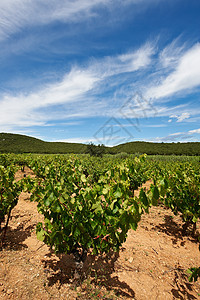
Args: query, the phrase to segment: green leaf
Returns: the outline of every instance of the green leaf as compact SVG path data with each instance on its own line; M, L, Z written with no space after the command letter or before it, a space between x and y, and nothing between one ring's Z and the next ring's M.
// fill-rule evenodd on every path
M137 228L137 223L135 222L134 222L130 223L130 225L131 229L136 230Z
M44 230L40 230L42 231L38 231L36 235L37 235L38 240L42 241L43 242L45 237L44 232Z
M144 190L143 191L143 187L140 191L139 198L141 201L146 207L150 205L149 204L148 199Z
M159 195L159 191L157 186L153 186L152 191L152 205L157 206L158 204Z
M92 211L93 209L95 213L100 212L104 211L103 210L100 202L98 202L92 205Z
M104 195L108 194L109 190L109 188L103 188L102 193Z
M54 204L54 206L55 212L60 213L62 211L60 205L58 203Z
M120 222L122 225L127 224L128 218L128 216L127 211L124 211L120 217Z
M124 171L121 176L121 179L124 181L128 180L126 179L128 178L126 173L124 172L126 171Z
M64 204L66 200L65 199L62 195L59 199L60 201L60 203Z
M86 177L83 173L81 176L81 181L85 183L87 180L86 181Z
M82 205L78 204L80 205L77 206L80 211L82 211L83 208Z
M78 227L75 227L75 229L73 235L74 239L78 239L76 238L80 235L80 231Z
M45 236L45 232L43 228L42 227L42 223L41 222L37 224L36 229L36 233L38 240L42 241L43 243Z
M195 216L193 216L192 221L194 223L196 223L198 220L199 219Z
M116 199L111 203L110 207L112 211L114 208L114 206L117 201L117 199Z
M115 193L114 194L115 199L116 198L120 198L122 195L122 193L120 187L117 187L117 189Z
M44 200L44 205L48 207L50 206L50 202L51 203L49 198L48 198Z
M71 198L70 203L71 201L72 206L75 202L75 198L73 198L75 197Z

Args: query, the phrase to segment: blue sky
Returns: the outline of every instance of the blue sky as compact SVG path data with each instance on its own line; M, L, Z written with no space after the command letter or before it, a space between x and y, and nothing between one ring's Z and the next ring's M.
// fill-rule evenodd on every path
M101 143L110 146L131 141L179 142L200 141L200 0L194 0L68 0L0 0L0 132L20 133L40 138L47 141L87 142Z

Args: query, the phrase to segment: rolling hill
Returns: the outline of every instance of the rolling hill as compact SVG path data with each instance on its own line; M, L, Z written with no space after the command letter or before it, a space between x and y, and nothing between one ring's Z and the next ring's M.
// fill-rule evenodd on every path
M52 142L46 142L39 139L23 135L6 133L0 133L0 153L38 153L49 154L56 153L60 154L67 153L84 153L86 149L86 145L78 143L74 143Z
M113 150L117 151L115 152L117 153L121 152L132 153L145 153L150 155L154 155L158 154L163 155L200 155L200 142L175 143L163 143L143 142L130 142L128 143L123 144L113 147Z
M7 133L0 133L0 153L37 153L50 154L57 153L55 154L74 153L86 153L87 145L79 143L50 142L46 142L39 139L24 135ZM200 155L200 142L176 143L163 143L141 142L135 141L137 142L131 142L112 147L106 147L107 153L115 154L123 152L130 153L145 153L151 155L157 154L164 155Z

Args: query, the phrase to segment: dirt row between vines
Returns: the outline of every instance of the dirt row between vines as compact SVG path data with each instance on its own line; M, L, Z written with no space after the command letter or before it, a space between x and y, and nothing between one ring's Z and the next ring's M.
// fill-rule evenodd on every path
M189 284L186 270L191 267L200 265L200 254L197 239L192 237L190 233L183 237L181 232L182 222L180 216L173 216L170 210L160 206L151 208L150 213L143 216L136 231L130 230L127 239L118 255L113 255L109 261L100 256L95 259L89 255L87 260L85 269L87 275L80 286L75 286L72 280L72 274L74 269L73 256L69 255L63 255L57 256L51 252L47 246L37 240L35 232L36 224L44 218L37 212L37 204L29 201L30 194L22 193L17 206L13 210L4 247L0 254L0 299L12 299L16 300L41 299L133 299L140 300L149 299L153 300L182 299L200 299L200 281ZM35 176L27 167L24 171L26 175ZM18 172L17 179L23 178L24 173ZM145 186L149 187L151 182L147 182Z

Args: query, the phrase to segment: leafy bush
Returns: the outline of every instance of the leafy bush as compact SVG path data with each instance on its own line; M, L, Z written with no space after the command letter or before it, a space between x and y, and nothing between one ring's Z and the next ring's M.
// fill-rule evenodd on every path
M86 153L90 154L91 156L102 157L106 152L106 148L102 143L100 146L100 144L97 146L92 143L88 144L86 149Z

